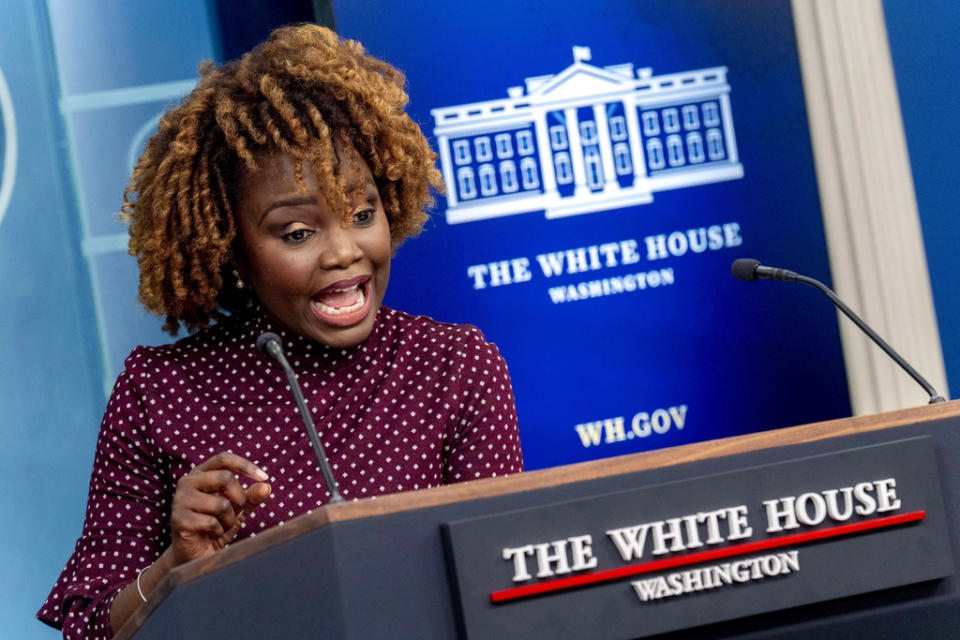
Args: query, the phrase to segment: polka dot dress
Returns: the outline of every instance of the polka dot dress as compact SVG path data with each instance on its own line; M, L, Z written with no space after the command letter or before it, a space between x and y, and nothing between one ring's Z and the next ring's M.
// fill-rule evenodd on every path
M249 537L328 502L329 494L281 367L256 351L255 339L268 330L280 334L288 358L297 375L344 499L350 500L522 471L522 461L513 396L505 361L476 327L446 324L381 307L370 337L358 347L347 350L331 348L279 329L261 312L237 316L168 346L135 348L115 385L101 425L82 534L60 578L37 615L44 623L63 629L65 638L110 638L109 611L114 596L170 544L170 506L177 479L216 453L228 450L252 460L269 474L273 495L247 518L237 539Z

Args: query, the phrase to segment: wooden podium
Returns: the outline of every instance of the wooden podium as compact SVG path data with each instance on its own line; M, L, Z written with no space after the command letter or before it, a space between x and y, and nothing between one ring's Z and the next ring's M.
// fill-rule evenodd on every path
M500 637L621 638L644 637L674 628L657 637L710 638L960 638L960 593L956 573L960 535L960 400L877 415L830 421L490 479L324 507L204 559L181 566L168 575L117 635L120 639L225 638L415 638ZM752 468L755 478L780 476L778 465L825 459L837 454L882 445L885 451L900 451L898 442L918 442L934 452L934 474L943 496L942 507L930 505L928 525L940 528L946 551L935 558L939 577L818 602L817 593L805 594L807 605L777 605L775 609L740 617L754 599L743 584L669 598L678 604L639 602L626 578L605 583L606 595L599 600L588 587L576 587L561 596L536 595L525 604L495 605L486 600L468 603L463 566L454 567L449 524L516 514L526 522L556 505L586 513L599 502L660 486L679 492L692 477L708 487ZM926 537L915 543L908 540L902 554L857 560L864 574L926 554ZM669 607L693 605L696 611L682 627L657 627L658 621L669 617ZM877 535L855 533L842 555L850 556L850 549L868 552ZM512 566L498 555L487 562L511 584ZM514 617L509 634L491 632L500 614ZM801 579L781 576L773 587L783 592ZM490 623L478 627L464 611L471 606ZM851 570L837 568L837 575L822 584L829 591ZM897 479L898 487L910 487L909 475ZM810 487L817 487L818 474L810 474ZM593 544L598 549L607 542L595 536ZM911 536L920 530L898 525ZM616 619L624 614L636 618L626 622Z

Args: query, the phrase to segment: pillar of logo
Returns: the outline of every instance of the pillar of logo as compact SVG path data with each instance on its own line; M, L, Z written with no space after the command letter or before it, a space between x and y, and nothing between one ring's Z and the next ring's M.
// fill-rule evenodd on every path
M590 48L574 46L574 63L559 73L526 78L523 85L507 88L508 98L432 109L443 177L448 185L446 219L451 224L544 210L548 219L652 203L654 192L742 178L745 172L739 162L725 66L660 75L628 63L600 67L589 64Z

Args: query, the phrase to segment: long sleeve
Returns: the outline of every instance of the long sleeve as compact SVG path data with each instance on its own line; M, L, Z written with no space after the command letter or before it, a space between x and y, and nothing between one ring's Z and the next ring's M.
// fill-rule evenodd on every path
M523 464L513 391L506 363L495 345L486 341L478 329L469 326L469 333L464 345L458 374L460 379L460 410L454 440L446 454L445 483L452 483L486 477L494 477L523 471Z
M109 613L114 597L127 584L136 578L138 571L152 562L162 551L162 541L169 538L169 492L146 429L147 420L142 401L125 372L119 376L107 406L99 435L91 478L84 527L71 557L37 616L40 620L56 628L62 628L64 637L69 639L111 638Z

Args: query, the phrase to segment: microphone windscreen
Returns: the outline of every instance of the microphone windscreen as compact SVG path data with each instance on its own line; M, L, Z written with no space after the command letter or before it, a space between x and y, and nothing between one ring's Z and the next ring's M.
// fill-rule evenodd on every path
M269 332L264 332L256 339L256 345L259 351L265 355L271 355L267 350L267 346L271 341L275 341L279 346L283 346L279 337L275 333Z
M750 282L757 281L756 267L760 265L759 261L752 259L742 258L734 261L731 268L733 275L739 279Z

